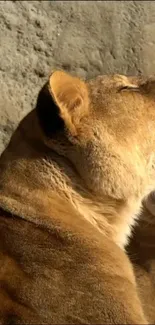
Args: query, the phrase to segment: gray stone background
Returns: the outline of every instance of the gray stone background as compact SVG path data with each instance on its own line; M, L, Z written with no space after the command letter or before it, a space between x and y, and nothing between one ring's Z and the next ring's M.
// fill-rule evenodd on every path
M91 77L103 73L142 74L153 74L155 71L155 1L0 1L0 153L6 145L14 129L19 121L35 104L37 94L39 89L53 68L59 67L83 77Z

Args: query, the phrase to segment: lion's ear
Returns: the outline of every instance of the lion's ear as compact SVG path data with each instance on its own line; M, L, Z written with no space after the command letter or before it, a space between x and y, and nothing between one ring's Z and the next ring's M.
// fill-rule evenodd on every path
M77 128L80 122L81 118L87 114L89 101L88 96L88 91L85 82L78 78L72 76L62 71L54 71L50 77L48 83L44 87L40 93L38 97L37 108L39 119L45 133L49 136L65 128L67 128L74 137L77 133Z
M49 82L51 93L53 98L59 109L59 113L65 124L72 134L76 134L76 128L82 117L87 114L88 108L88 91L85 82L78 78L72 76L62 71L55 71L51 76Z

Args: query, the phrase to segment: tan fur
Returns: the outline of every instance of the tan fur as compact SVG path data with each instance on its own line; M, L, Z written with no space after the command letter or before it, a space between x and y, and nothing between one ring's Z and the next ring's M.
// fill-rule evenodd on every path
M71 323L94 324L147 324L137 291L137 287L131 264L124 250L126 244L143 198L150 190L154 181L155 114L154 95L154 81L122 76L102 76L86 82L58 70L52 74L42 91L37 106L20 124L0 160L0 204L1 208L0 231L0 259L1 263L0 274L0 324L22 323L61 324Z

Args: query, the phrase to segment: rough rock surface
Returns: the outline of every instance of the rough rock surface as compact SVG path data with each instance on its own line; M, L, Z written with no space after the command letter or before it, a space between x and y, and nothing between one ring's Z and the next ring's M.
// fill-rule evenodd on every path
M137 74L142 73L147 74L154 73L155 57L155 39L154 35L155 23L155 1L61 1L0 1L0 153L7 143L12 132L21 118L34 106L38 90L52 69L56 67L60 67L84 77L91 77L101 73L112 73Z

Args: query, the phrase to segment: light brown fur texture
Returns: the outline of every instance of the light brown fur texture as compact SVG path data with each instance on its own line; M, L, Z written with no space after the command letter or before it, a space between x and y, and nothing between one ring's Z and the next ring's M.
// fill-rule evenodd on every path
M155 82L153 78L147 80L117 75L111 76L100 76L92 80L84 81L61 71L54 71L47 83L40 92L35 109L26 116L15 132L8 146L0 158L0 204L1 208L0 229L0 324L131 324L147 324L147 318L142 307L132 266L124 249L138 213L143 197L148 194L154 184L155 112Z

